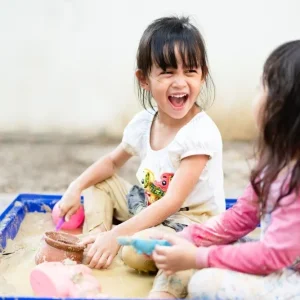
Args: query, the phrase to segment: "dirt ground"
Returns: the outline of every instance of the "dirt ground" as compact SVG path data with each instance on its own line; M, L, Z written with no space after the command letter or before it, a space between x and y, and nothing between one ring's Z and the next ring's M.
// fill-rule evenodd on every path
M63 193L70 182L98 158L115 147L116 142L108 139L88 140L79 139L67 137L48 137L24 136L21 138L4 138L0 139L1 144L0 151L0 193ZM247 142L224 142L224 151L223 158L225 186L226 197L237 197L243 190L248 180L253 146ZM119 173L130 182L136 182L135 175L139 162L139 158L132 158Z

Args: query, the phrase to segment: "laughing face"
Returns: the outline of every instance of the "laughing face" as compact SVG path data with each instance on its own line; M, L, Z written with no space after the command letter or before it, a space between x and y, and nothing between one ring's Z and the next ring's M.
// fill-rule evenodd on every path
M189 68L184 67L180 56L177 51L175 51L177 62L177 68L167 68L164 70L154 64L148 77L142 83L140 79L143 88L151 92L152 96L156 102L160 115L165 115L173 119L183 119L191 110L193 108L199 94L204 81L202 78L202 72L201 67Z

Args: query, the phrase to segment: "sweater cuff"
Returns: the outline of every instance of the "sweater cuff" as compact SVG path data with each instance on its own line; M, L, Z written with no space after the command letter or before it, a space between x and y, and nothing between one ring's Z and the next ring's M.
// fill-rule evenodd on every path
M194 244L192 236L190 232L189 227L187 227L181 231L177 233L178 236L187 240Z
M209 267L208 260L209 252L214 248L216 247L212 246L210 247L200 247L197 249L196 264L197 269L200 269Z

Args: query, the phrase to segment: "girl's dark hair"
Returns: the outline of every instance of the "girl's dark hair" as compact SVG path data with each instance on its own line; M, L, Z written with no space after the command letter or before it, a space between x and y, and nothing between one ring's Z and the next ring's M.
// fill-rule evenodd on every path
M251 178L251 183L258 197L261 204L261 214L269 213L279 205L280 200L295 191L298 193L300 188L300 40L284 43L272 52L266 61L264 67L262 80L267 96L262 110L260 130L257 153L259 158L256 168L252 171ZM291 172L281 172L286 175L280 188L279 195L275 203L272 207L268 207L266 202L270 192L271 185L279 175L279 173L287 168Z
M148 77L151 71L152 64L155 64L165 71L168 67L177 68L177 63L175 53L175 47L178 47L178 50L185 68L197 68L200 66L202 70L202 76L204 77L206 84L206 89L200 92L201 101L208 101L207 97L202 97L202 94L211 90L214 92L214 85L209 72L206 50L203 38L197 28L191 24L188 17L165 17L156 20L147 27L143 34L139 44L137 55L137 68L142 71L143 75ZM151 93L143 89L138 84L138 95L144 108L150 107L153 109L151 100L152 98ZM201 106L205 105L201 102Z

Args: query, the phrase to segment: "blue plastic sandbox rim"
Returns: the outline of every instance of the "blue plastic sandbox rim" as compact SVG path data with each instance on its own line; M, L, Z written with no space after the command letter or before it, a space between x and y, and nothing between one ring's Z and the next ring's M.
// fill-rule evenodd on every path
M8 239L14 239L17 234L21 224L27 212L36 212L45 213L51 209L62 198L61 194L54 195L44 194L19 194L8 206L0 215L0 253L6 247ZM81 201L83 202L84 197L81 197Z

